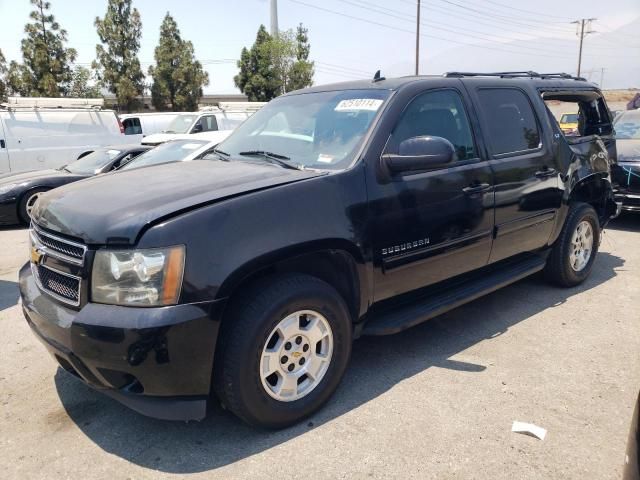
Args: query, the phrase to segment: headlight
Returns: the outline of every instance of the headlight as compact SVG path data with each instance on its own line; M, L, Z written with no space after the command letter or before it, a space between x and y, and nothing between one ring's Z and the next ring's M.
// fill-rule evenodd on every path
M7 193L14 189L17 185L18 184L13 183L12 184L8 184L6 185L0 186L0 195L3 194Z
M159 306L176 304L180 295L184 267L185 249L183 245L165 248L138 250L99 250L95 256L92 273L92 301L98 303L135 306Z

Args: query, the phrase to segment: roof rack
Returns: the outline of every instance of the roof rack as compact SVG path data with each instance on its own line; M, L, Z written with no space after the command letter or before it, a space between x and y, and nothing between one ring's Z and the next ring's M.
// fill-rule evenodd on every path
M104 104L104 98L58 98L36 97L8 97L7 102L0 105L8 110L27 109L37 109L41 108L52 109L101 109Z
M561 73L540 73L533 71L515 71L511 72L493 72L489 73L471 72L446 72L443 76L449 78L472 77L489 77L512 78L529 78L552 79L567 79L581 81L588 81L583 77L575 77L569 74L560 72Z

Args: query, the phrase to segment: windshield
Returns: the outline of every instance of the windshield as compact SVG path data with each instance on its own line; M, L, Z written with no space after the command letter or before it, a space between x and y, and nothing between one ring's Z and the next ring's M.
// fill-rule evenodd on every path
M171 121L165 130L163 130L163 133L187 133L191 126L198 117L198 114L192 114L188 115L179 115Z
M617 139L640 139L640 110L633 111L626 111L619 115L615 121L614 126Z
M240 125L224 142L219 145L219 149L229 154L231 159L245 159L255 161L261 157L241 155L241 152L268 152L287 159L290 163L306 167L337 170L346 168L350 165L383 102L390 96L390 91L375 89L364 89L300 94L280 97L272 101Z
M203 140L176 140L164 143L142 154L120 169L121 170L126 170L146 166L181 161L205 145L210 142Z
M93 152L65 166L64 169L72 173L81 175L85 174L92 175L98 173L98 171L111 162L121 153L121 150L113 149L102 149Z
M578 123L578 114L576 113L572 113L570 114L563 114L561 118L561 123Z

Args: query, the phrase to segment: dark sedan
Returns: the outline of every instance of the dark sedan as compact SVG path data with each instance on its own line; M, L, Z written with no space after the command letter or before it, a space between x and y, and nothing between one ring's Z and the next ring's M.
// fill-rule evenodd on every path
M101 148L67 165L55 170L40 170L0 175L0 224L6 224L29 223L30 212L39 195L44 192L88 177L113 171L123 166L142 153L150 149L151 147L139 145L121 145Z
M624 210L633 211L640 211L640 110L630 110L622 113L615 119L614 126L616 132L617 166L611 170L618 187L618 191L616 195L617 200L622 202Z

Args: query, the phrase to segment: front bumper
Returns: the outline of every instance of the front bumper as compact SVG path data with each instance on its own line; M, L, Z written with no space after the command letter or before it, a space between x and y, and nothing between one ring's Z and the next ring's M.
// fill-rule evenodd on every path
M214 353L224 301L209 302L154 308L135 308L88 303L78 311L64 306L38 289L28 263L19 271L19 285L24 315L31 328L63 369L75 375L92 387L98 389L140 413L157 418L173 420L199 420L204 418L210 393Z
M622 209L628 211L640 211L640 164L636 163L620 162L612 171L614 179L617 185L615 196L616 201L622 203Z

